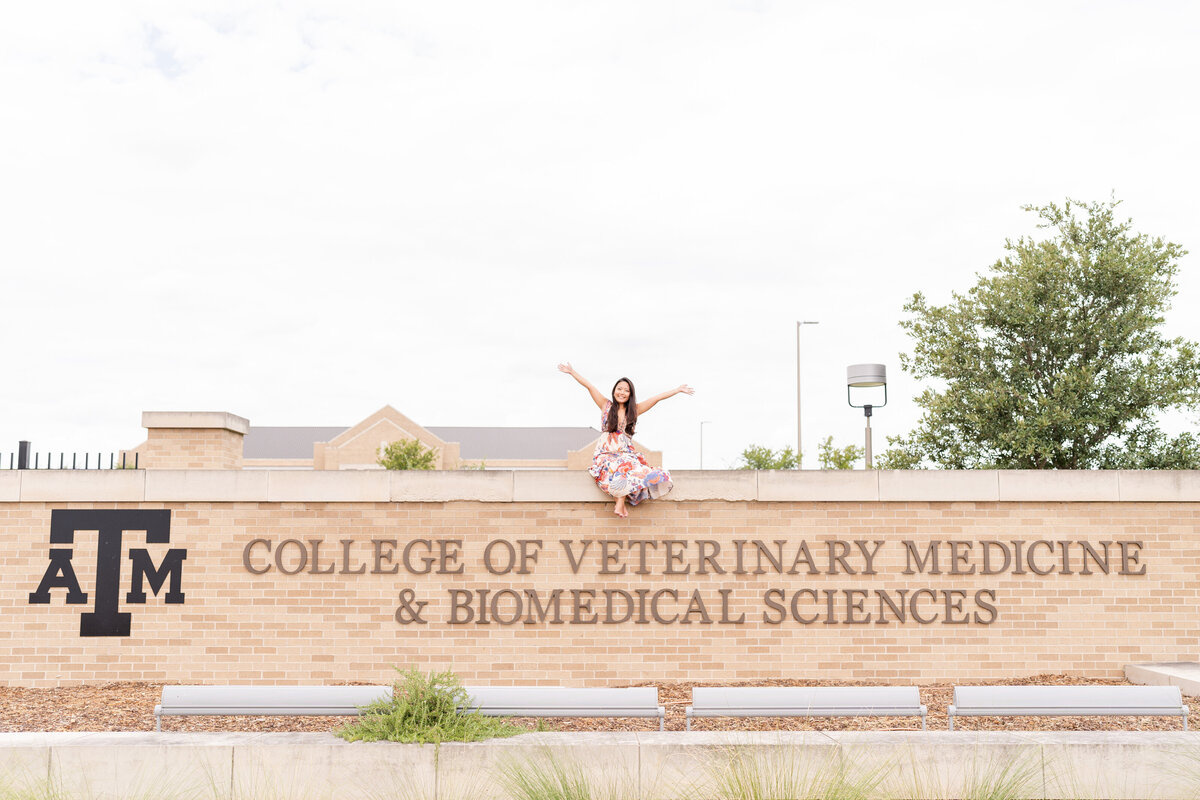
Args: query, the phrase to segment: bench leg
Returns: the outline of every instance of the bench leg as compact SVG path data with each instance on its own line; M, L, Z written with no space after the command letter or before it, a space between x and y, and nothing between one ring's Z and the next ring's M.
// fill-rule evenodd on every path
M954 729L954 719L953 715L949 715L949 725L948 729L951 731L955 730Z
M690 710L686 713L685 724L685 731L690 732L691 714Z
M922 731L926 731L927 730L926 719L926 715L922 713L921 717L922 725Z
M156 732L161 732L161 715L156 715Z

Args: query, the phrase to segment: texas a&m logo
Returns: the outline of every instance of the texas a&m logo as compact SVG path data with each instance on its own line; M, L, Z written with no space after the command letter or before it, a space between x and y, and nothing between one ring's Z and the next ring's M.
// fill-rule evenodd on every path
M170 510L51 510L50 545L72 545L78 532L95 532L98 538L93 611L81 613L80 636L130 636L131 612L120 612L120 596L122 591L123 539L126 532L145 532L146 544L166 544L170 542ZM181 589L182 567L187 555L186 549L169 548L159 564L155 566L149 551L144 548L131 548L128 553L131 566L129 589L124 598L129 605L146 603L145 583L156 597L169 578L169 588L163 599L166 604L183 604L186 598ZM73 549L52 547L49 552L50 562L36 590L29 595L29 604L50 604L52 589L66 589L66 604L87 604L89 597L81 588L72 564Z

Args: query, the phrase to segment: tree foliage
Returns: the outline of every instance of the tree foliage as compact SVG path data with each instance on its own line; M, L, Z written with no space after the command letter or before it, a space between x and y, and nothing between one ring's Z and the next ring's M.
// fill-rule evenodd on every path
M740 456L739 469L766 470L795 469L799 468L799 462L793 449L789 446L785 446L777 452L765 447L757 445L751 445L744 449Z
M889 438L890 449L879 461L884 468L1200 468L1200 441L1190 432L1172 438L1158 428L1157 417L1163 411L1192 408L1200 397L1200 363L1195 342L1163 336L1161 328L1175 290L1179 259L1186 253L1179 245L1132 231L1132 221L1115 219L1116 200L1085 205L1068 199L1065 204L1030 207L1050 236L1006 241L1006 254L964 295L955 293L950 305L933 306L918 292L903 308L910 316L900 324L914 340L913 353L900 355L903 368L917 378L937 382L915 399L924 412L916 429L906 436Z
M782 447L778 451L758 445L750 445L741 452L738 469L755 470L770 470L799 469L800 462L791 446ZM853 469L855 462L862 458L865 452L864 448L851 445L841 448L833 447L833 438L830 436L819 443L818 461L821 469Z
M833 436L829 436L819 443L818 454L818 461L822 470L849 470L854 468L856 462L865 456L865 448L851 444L841 448L833 447Z
M394 441L379 449L377 464L389 470L431 470L435 468L437 454L433 449L427 448L415 439Z

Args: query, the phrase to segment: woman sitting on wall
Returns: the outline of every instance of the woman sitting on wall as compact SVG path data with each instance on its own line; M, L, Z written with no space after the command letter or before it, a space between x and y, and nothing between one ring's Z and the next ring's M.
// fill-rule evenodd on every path
M615 498L614 514L623 518L627 517L626 503L636 505L648 498L658 498L668 494L673 484L667 470L652 467L634 447L632 441L638 416L646 412L660 401L679 393L694 394L694 390L686 384L638 403L632 382L627 378L620 378L613 387L611 398L605 398L597 388L572 368L569 363L557 365L559 370L569 375L586 388L598 407L602 409L601 428L604 433L595 448L592 467L588 470L601 489Z

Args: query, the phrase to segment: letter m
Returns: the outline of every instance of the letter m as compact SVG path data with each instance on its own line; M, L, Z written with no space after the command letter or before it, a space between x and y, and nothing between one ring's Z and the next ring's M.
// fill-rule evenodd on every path
M157 596L164 583L170 576L170 587L164 598L166 604L184 604L185 596L181 589L182 565L187 556L187 549L172 548L167 551L160 565L155 567L148 549L131 549L129 555L132 564L131 589L126 596L126 602L136 604L145 604L146 595L143 589L143 579L148 581L152 593Z
M906 567L902 574L910 575L916 572L925 573L927 562L930 566L929 574L936 575L941 574L938 565L938 551L940 544L940 540L932 540L926 550L923 557L914 542L905 539L904 543L906 550ZM915 561L917 569L914 571L912 567Z

